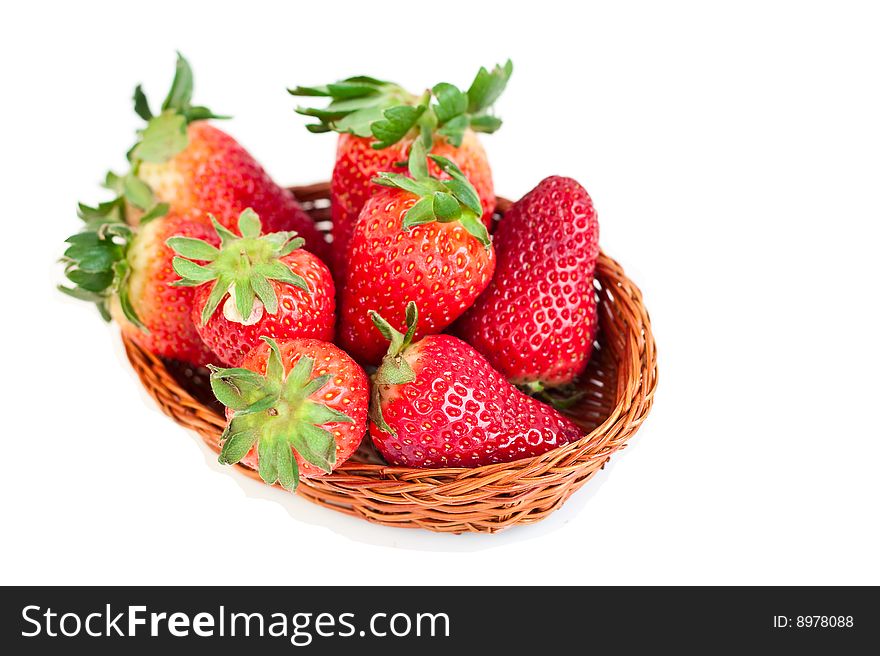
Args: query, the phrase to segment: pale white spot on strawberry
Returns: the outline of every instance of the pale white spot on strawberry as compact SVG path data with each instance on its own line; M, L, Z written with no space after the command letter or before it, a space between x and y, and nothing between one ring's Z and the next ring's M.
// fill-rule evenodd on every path
M236 305L236 298L234 286L230 285L228 292L228 297L223 306L223 315L228 321L247 326L254 325L263 317L264 309L262 302L258 299L254 299L254 301L250 315L245 319L239 312Z

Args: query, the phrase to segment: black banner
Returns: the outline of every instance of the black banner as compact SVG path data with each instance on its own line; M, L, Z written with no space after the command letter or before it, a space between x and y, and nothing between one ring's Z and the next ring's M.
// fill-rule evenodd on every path
M437 654L460 648L527 653L531 651L588 653L590 649L675 649L677 653L715 653L719 650L765 648L848 653L860 646L877 645L880 638L880 606L877 588L801 587L782 588L708 587L640 588L459 587L191 588L139 587L3 588L0 622L5 653L65 653L70 649L87 649L90 654L115 654L133 645L162 650L161 654L190 653L195 647L220 654L254 647L262 654L297 653L340 653L345 649L365 649L390 654Z

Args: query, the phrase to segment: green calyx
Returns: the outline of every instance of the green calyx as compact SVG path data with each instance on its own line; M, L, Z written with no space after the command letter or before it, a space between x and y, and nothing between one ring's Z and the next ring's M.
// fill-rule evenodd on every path
M259 463L259 475L268 484L280 483L286 490L295 491L299 481L299 468L293 450L307 462L329 474L336 462L336 441L325 425L331 423L354 423L352 417L309 399L332 379L330 374L313 377L314 359L302 355L286 376L279 345L269 337L261 337L270 347L265 376L245 368L224 369L211 366L210 383L216 398L234 412L221 438L223 444L219 457L220 464L236 464L256 445Z
M139 139L129 152L128 156L135 170L140 162L164 163L186 148L188 144L186 126L194 121L210 119L224 119L229 117L216 115L206 107L192 104L193 86L193 73L188 61L178 52L175 74L171 86L158 114L154 114L140 85L136 87L133 97L135 112L148 123L139 133Z
M401 333L376 312L371 310L369 316L378 330L390 343L388 350L376 372L373 376L373 397L371 402L370 415L372 421L382 430L396 436L396 431L388 425L382 414L379 392L379 386L398 385L415 381L416 377L414 372L409 364L403 356L404 351L410 346L415 335L418 319L418 311L415 302L410 301L406 307L406 333Z
M148 184L137 176L142 162L164 163L188 146L187 125L197 120L229 118L216 115L204 106L192 105L193 81L192 69L186 59L178 52L175 75L171 87L158 114L154 114L140 85L136 87L133 98L135 112L146 121L146 126L138 132L138 140L127 154L131 169L124 175L119 175L111 171L106 174L103 186L116 194L113 199L94 206L79 204L79 215L90 228L109 222L125 222L127 210L133 208L142 214L138 220L142 224L164 215L170 210L168 204L158 202Z
M238 323L249 324L256 321L251 319L258 298L268 314L276 314L279 306L276 292L269 281L273 280L295 286L308 292L308 286L304 278L295 274L280 259L302 246L305 241L293 232L278 232L262 235L260 217L249 207L240 214L238 224L240 236L221 226L214 217L210 216L221 243L220 249L202 240L186 237L172 237L165 242L177 255L172 262L175 272L182 278L174 283L178 286L198 286L213 282L209 296L201 315L202 326L208 321L228 293L233 293Z
M58 286L59 291L78 299L94 303L105 320L110 320L110 303L114 295L119 299L120 307L127 319L146 332L146 328L137 315L131 303L128 292L128 280L131 271L127 256L133 235L132 229L123 223L111 221L92 226L66 239L68 245L61 260L66 278L73 283L74 287Z
M318 119L318 123L306 125L307 129L316 133L333 131L374 138L373 147L377 149L387 148L418 128L429 141L435 135L440 135L456 146L460 145L466 129L490 133L498 129L502 122L491 113L492 106L504 90L513 70L512 62L508 60L503 66L497 65L491 71L481 68L466 92L449 83L438 83L421 97L408 93L397 84L363 76L350 78L328 85L315 87L297 87L289 90L290 94L297 96L330 98L330 104L324 108L297 107L298 113Z
M447 223L457 221L485 247L489 248L491 242L488 231L482 221L482 208L478 193L470 182L454 162L444 157L432 154L426 157L426 146L422 140L415 140L411 148L408 159L409 176L390 172L380 172L373 182L384 186L401 189L419 196L419 201L408 210L403 218L403 229L408 230L415 226L433 222ZM440 180L431 176L428 171L427 157L436 163L452 179Z

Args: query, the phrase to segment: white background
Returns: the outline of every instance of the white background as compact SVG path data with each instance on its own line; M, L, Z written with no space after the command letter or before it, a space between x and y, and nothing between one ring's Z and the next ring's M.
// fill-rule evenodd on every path
M880 21L869 3L744 2L732 3L460 3L447 1L382 10L380 3L334 1L324 17L315 3L7 3L0 26L2 190L2 442L0 578L1 583L288 583L880 584L878 525L878 238L880 234ZM139 81L158 103L169 83L179 48L196 69L196 101L236 117L224 125L284 184L328 179L335 145L332 135L308 135L284 88L361 73L392 78L416 90L443 79L466 87L477 67L512 57L517 68L498 109L506 125L485 140L500 194L518 198L549 173L574 176L588 188L600 212L602 244L643 289L659 345L660 383L653 412L626 452L544 523L494 536L450 536L372 526L263 487L217 465L198 439L159 414L127 365L115 328L103 325L94 311L54 292L63 238L76 229L75 201L102 199L98 183L107 167L121 168L138 121L130 106L131 91Z

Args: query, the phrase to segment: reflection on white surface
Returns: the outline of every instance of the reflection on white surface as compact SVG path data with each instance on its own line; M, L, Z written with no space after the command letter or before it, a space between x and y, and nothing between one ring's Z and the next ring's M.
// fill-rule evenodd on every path
M376 524L318 505L306 499L241 475L234 468L219 465L216 454L196 435L190 432L191 438L199 444L210 467L222 475L231 476L248 497L280 504L290 516L292 520L323 527L354 541L371 545L419 551L448 552L469 552L480 551L538 538L561 529L575 515L586 510L589 501L597 492L617 461L627 450L619 452L559 509L540 522L531 525L515 526L496 534L463 533L459 535L433 532L423 529L398 528Z

